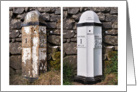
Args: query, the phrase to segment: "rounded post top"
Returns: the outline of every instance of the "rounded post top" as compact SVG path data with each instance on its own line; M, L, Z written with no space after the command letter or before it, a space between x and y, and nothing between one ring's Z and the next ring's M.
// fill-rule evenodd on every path
M97 14L93 11L86 11L83 13L82 14L78 23L78 24L81 23L101 23Z
M31 11L27 13L25 17L24 22L22 25L23 26L38 25L41 25L45 26L45 23L44 19L40 13L36 10L37 11Z

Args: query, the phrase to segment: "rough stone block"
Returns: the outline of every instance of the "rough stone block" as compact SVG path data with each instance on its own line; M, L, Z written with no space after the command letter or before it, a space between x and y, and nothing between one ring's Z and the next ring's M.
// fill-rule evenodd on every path
M64 30L63 33L63 38L71 38L75 36L73 35L75 35L73 30Z
M76 54L77 54L77 43L69 42L71 43L64 43L63 45L63 49L66 54L73 54L71 55Z
M10 33L10 38L15 38L19 36L19 30L12 30Z
M68 8L68 14L77 14L79 12L79 8Z
M51 35L48 37L48 42L55 45L60 45L61 40L60 37L61 36Z
M105 43L112 45L118 45L118 37L116 36L106 35L105 38Z
M21 43L17 42L13 43L10 43L10 53L13 54L21 54L21 50L22 48Z
M17 8L13 8L13 13L16 14L22 14L24 12L24 8L22 7L15 7Z
M111 8L110 14L117 14L118 12L118 8L116 7L112 7L114 8Z
M110 22L103 22L103 28L110 29L108 28L112 28L112 23Z
M21 68L21 56L19 55L15 55L17 56L11 56L10 59L10 67L15 68L13 69L20 70Z
M112 35L117 35L118 34L118 30L116 29L109 29L111 30L107 30L106 29L105 34Z
M67 19L69 20L64 19L63 22L63 28L66 29L70 30L73 29L74 24L75 20L73 19Z
M117 21L118 17L115 15L108 15L110 14L106 15L106 21L112 22Z
M48 22L47 24L47 28L57 28L56 22Z

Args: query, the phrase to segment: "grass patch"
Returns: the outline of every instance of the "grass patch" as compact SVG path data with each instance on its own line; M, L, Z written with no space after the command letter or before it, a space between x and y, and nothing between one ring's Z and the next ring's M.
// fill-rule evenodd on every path
M60 85L60 80L61 82L60 76L61 78L60 71L51 70L51 71L41 74L40 75L38 78L38 79L31 83L26 79L24 78L20 75L16 75L10 76L10 85Z
M73 65L66 61L66 62L63 63L63 84L66 85L72 85L72 81L73 81L75 75L74 72Z
M109 85L114 84L112 85L117 85L118 81L118 55L117 51L112 51L110 52L109 53L110 58L111 56L111 60L109 61L105 61L104 64L104 77L102 81L102 82L106 82L103 84L108 84Z

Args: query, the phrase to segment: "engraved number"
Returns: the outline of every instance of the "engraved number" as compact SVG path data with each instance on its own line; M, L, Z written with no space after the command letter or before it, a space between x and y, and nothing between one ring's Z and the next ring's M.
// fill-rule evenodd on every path
M25 40L25 43L27 43L27 37Z

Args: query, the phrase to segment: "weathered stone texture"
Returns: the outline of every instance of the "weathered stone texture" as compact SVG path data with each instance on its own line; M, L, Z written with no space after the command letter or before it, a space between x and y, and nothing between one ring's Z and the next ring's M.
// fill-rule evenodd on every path
M17 70L21 69L21 56L19 55L14 55L16 56L11 56L10 59L10 67L11 67Z
M69 55L77 54L77 52L76 43L70 42L72 43L64 43L63 45L63 49L66 54L71 54Z
M13 54L21 54L21 52L22 48L21 43L17 42L13 43L10 43L10 53Z

